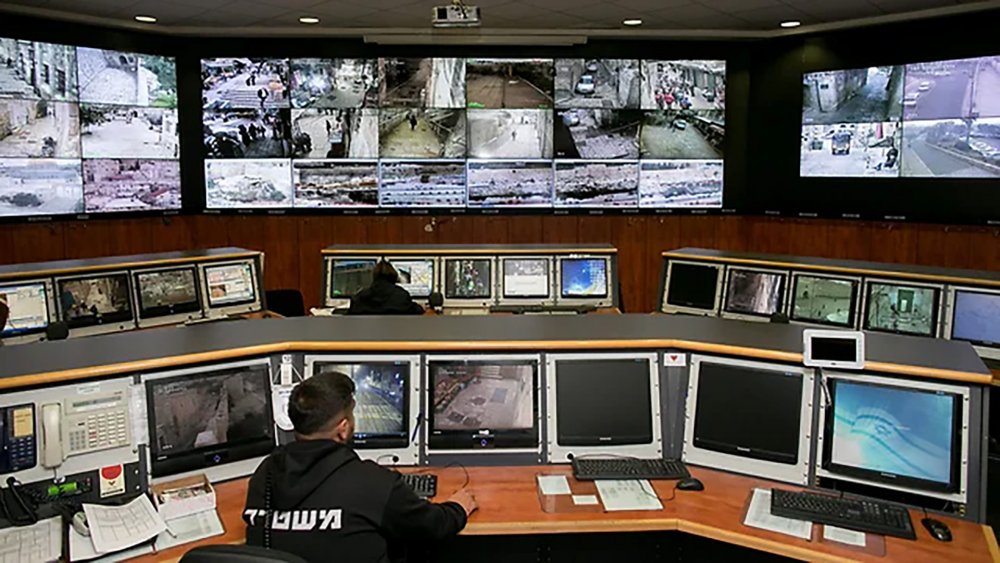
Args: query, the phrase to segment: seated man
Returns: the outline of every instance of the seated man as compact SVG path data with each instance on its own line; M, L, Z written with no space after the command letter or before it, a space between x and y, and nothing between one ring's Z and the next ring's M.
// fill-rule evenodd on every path
M351 300L349 315L420 315L424 312L423 307L413 301L408 291L399 285L399 274L391 264L383 259L376 264L372 274L373 280L369 287L360 291Z
M9 315L9 306L7 302L5 294L0 294L0 333L2 333L5 328L8 321ZM0 339L0 346L3 346L3 341Z
M354 381L340 372L328 372L313 377L298 385L290 395L288 414L294 426L296 441L276 449L258 468L250 481L244 517L247 526L247 544L268 547L298 555L310 561L367 561L383 563L402 560L404 542L443 539L455 535L465 527L468 517L478 506L469 490L462 489L444 503L434 504L420 498L403 483L401 476L370 461L362 461L349 445L354 433Z

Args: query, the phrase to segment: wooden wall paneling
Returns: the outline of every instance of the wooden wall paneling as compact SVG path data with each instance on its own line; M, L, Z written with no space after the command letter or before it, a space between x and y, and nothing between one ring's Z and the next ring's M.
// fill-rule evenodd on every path
M970 252L970 263L972 268L982 270L1000 270L1000 229L996 228L986 228L982 229L977 229L968 233Z
M839 259L864 260L871 260L873 230L872 224L867 222L847 221L827 221L827 257Z
M199 249L225 247L229 245L229 233L228 224L238 219L252 219L248 217L214 215L193 215L186 218L192 234L193 244L191 248Z
M326 217L304 217L296 222L297 254L299 273L299 286L307 309L322 306L322 294L324 290L322 276L322 259L321 252L334 238L334 223ZM265 256L265 264L269 258Z
M509 243L514 244L535 244L543 240L543 216L537 215L531 215L527 216L513 217L511 219L508 233Z
M829 256L830 252L829 247L828 224L824 221L805 219L790 219L771 227L784 231L783 241L788 254L810 256Z
M369 244L368 235L368 228L365 221L369 217L353 216L338 216L334 217L323 217L324 221L334 226L332 233L337 236L331 238L322 246L325 247L332 245L346 245Z
M715 248L719 250L730 251L751 251L754 247L748 237L748 218L740 216L716 216L716 239Z
M151 244L149 252L165 252L178 251L199 248L195 236L193 216L173 216L154 219L149 220Z
M622 287L622 302L625 312L647 312L655 309L655 288L650 283L659 276L649 271L646 266L648 261L646 240L647 236L646 219L640 216L616 216L609 218L610 242L618 249L619 263L619 275Z
M470 217L448 216L438 218L434 227L436 235L436 243L441 244L467 244L473 242L474 230L473 222Z
M914 226L901 223L874 223L872 229L871 261L911 264L917 264L917 243Z
M691 217L663 216L646 216L646 235L643 267L647 273L647 292L652 302L652 306L643 310L656 310L660 303L659 287L662 273L662 252L686 246L696 246L706 248L714 248L714 244L700 244L708 240L704 238L685 239L683 232L689 225L683 220ZM698 226L691 231L696 232ZM712 238L714 243L714 234Z
M297 253L297 231L295 224L299 219L293 216L276 215L260 217L248 216L233 217L228 226L228 240L230 245L261 251L265 253L264 270L264 289L275 289L298 288L300 280L300 270Z
M699 216L689 215L686 216L649 217L649 221L666 220L677 225L677 233L676 242L672 241L670 246L663 246L660 251L683 247L691 247L715 249L717 245L719 221L720 217L716 216Z
M549 215L543 217L543 230L541 243L548 244L573 244L578 242L578 217L574 216L555 216Z
M972 256L972 245L974 228L970 228L936 225L922 225L916 228L917 246L917 260L919 264L942 266L952 268L975 268Z
M72 259L149 253L152 245L152 237L149 218L140 219L111 219L95 221L68 223L65 231L66 257Z
M750 251L780 254L790 254L789 227L790 220L764 217L753 217L749 219L748 243Z
M365 230L365 238L366 244L384 244L398 242L392 239L388 227L390 220L387 216L364 216L362 220Z
M464 221L470 221L472 230L472 237L469 242L476 244L509 244L509 232L514 218L503 216L480 216L478 217L466 217L460 218Z
M0 226L0 232L7 238L0 238L0 262L9 264L59 260L67 257L65 242L65 223L44 223L34 224L27 223Z
M618 225L617 221L622 216L582 216L578 218L576 242L581 243L591 243L608 244L612 239L612 233L613 227ZM637 216L636 219L644 219Z
M436 226L440 219L435 217L419 216L407 216L391 223L395 225L399 225L400 229L397 241L402 244L433 244L436 240Z

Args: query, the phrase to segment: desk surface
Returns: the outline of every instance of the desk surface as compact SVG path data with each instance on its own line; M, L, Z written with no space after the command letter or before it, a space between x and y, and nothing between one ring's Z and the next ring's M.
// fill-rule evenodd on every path
M535 483L536 474L564 474L571 477L571 469L565 465L548 466L469 468L469 483L481 508L471 517L463 535L507 535L616 532L678 531L794 558L816 561L952 561L957 562L1000 561L1000 553L990 527L940 516L951 529L954 540L948 544L934 540L920 524L922 512L910 511L917 533L917 541L886 537L885 557L877 557L852 548L819 541L819 533L814 530L813 542L744 526L742 522L748 497L752 488L773 486L769 481L693 467L690 471L706 485L703 492L677 491L674 499L667 502L676 481L655 481L654 485L665 507L659 511L546 513L542 511ZM135 561L175 561L194 546L215 543L242 543L246 534L241 515L244 506L247 479L220 484L217 488L218 508L226 531L223 535L140 558ZM421 468L402 471L433 472L439 476L437 501L444 500L461 486L465 478L462 468Z
M94 270L121 269L140 267L153 267L179 263L211 261L232 258L257 257L261 252L235 247L218 248L148 254L118 256L30 263L14 264L0 266L0 279L23 277L27 275L49 276L61 273Z

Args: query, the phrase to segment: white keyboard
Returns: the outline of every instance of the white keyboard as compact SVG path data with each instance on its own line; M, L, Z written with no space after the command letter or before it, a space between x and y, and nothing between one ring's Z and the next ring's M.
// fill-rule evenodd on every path
M62 522L60 516L39 521L31 526L0 528L0 563L47 562L57 561L62 553Z

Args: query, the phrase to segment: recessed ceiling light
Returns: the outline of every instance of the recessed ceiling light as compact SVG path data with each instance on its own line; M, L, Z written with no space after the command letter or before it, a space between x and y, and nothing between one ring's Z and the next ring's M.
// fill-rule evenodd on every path
M156 23L158 19L152 16L144 15L136 15L134 19L137 21L144 23Z
M637 26L642 25L643 21L640 19L625 19L622 23L626 26Z
M318 24L320 21L320 19L316 17L305 16L299 18L299 22L303 24Z
M780 27L785 28L793 28L801 26L801 22L797 20L790 20L788 21L784 21L780 23Z

